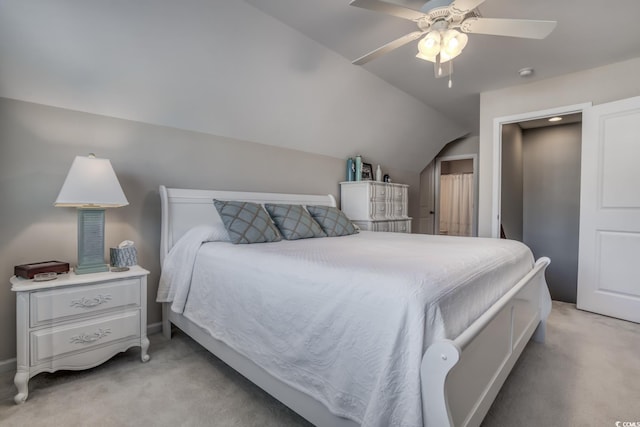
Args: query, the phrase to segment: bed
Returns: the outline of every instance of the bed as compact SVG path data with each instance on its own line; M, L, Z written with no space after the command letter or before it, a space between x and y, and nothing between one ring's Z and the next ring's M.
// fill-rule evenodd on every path
M158 297L163 303L163 334L170 339L173 324L262 389L317 426L395 425L414 426L478 426L529 339L543 341L551 301L543 274L550 260L544 257L535 262L528 248L516 242L503 240L364 232L355 235L249 245L234 245L221 239L213 199L288 204L336 206L335 198L328 196L176 189L160 186L162 209L161 255L163 271Z

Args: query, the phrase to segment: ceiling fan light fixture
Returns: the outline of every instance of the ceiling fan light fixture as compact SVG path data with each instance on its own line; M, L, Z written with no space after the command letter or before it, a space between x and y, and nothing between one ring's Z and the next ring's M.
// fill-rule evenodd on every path
M420 59L431 62L436 62L436 60L435 56L429 56L425 55L420 52L418 52L415 56Z
M446 56L452 59L459 55L465 47L468 41L468 36L465 34L453 29L448 29L442 37L442 53L447 55Z
M431 31L423 38L419 41L418 46L418 53L425 57L434 58L433 60L427 59L434 62L436 55L440 52L441 46L441 37L439 31ZM422 59L426 59L425 58L418 56Z

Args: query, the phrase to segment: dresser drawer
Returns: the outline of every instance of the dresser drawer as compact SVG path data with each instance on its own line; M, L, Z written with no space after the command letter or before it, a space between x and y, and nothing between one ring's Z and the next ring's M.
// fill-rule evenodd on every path
M370 209L370 214L371 218L376 219L386 219L388 214L388 207L386 202L372 202L371 205Z
M388 213L388 215L393 218L397 218L406 217L407 214L405 210L405 205L401 203L396 203L395 201L391 204L391 208L390 211L392 211Z
M70 287L66 289L60 289L30 293L30 322L32 327L56 321L66 321L121 307L134 306L140 306L140 279L135 278L100 284Z
M372 225L371 231L386 232L392 231L390 228L390 223L387 221L376 221L378 222L373 222Z
M411 220L401 220L399 221L394 221L393 224L393 230L390 231L392 231L402 233L411 233Z
M394 202L401 203L405 200L407 191L406 187L393 186L392 191L392 199Z
M115 315L102 317L72 324L63 325L31 332L30 336L31 350L31 362L32 366L49 359L65 356L77 352L81 352L119 340L140 337L140 310L132 310ZM87 360L85 363L89 364L93 361Z
M383 202L388 200L391 198L393 189L385 185L381 184L372 184L372 192L371 197L372 195L372 201Z

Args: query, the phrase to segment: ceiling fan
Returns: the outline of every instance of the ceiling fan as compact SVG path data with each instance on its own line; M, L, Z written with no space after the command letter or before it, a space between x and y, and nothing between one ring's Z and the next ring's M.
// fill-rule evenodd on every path
M353 61L353 64L362 65L410 42L419 39L417 57L434 63L436 78L452 74L452 59L459 55L467 44L468 38L467 34L481 34L536 39L545 39L556 27L557 21L482 18L476 8L486 0L454 0L447 5L448 0L430 0L418 11L380 0L351 0L350 5L395 16L416 22L418 30L403 36ZM448 67L443 68L441 64L448 63ZM448 87L452 87L450 78Z

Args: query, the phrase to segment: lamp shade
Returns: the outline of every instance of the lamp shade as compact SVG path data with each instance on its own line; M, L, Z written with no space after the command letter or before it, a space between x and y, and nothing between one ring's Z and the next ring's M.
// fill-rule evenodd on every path
M58 207L104 208L125 206L129 204L109 160L92 157L76 156L60 191L54 203Z

